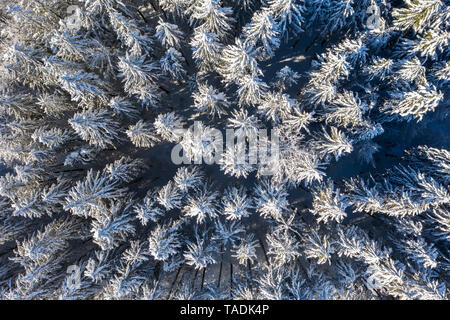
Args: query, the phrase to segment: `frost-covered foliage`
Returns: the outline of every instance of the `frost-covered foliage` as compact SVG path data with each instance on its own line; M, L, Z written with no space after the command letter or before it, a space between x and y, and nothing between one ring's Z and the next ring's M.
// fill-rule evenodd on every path
M449 99L450 67L448 46L450 13L447 0L192 0L126 1L0 0L0 299L449 299L450 198ZM174 155L183 159L175 164Z

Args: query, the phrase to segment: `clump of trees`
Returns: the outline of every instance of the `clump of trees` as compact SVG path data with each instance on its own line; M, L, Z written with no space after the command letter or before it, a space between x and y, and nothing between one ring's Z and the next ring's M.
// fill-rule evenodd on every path
M179 0L139 1L86 0L70 11L71 2L60 0L0 0L0 274L0 299L449 299L448 282L450 227L450 152L443 146L432 146L419 142L409 147L386 168L375 168L377 157L385 149L383 138L402 125L424 130L436 119L448 120L448 87L450 72L448 44L449 6L445 0L404 0L394 7L383 0ZM213 128L234 129L234 138L248 146L259 129L272 129L279 136L279 159L266 163L240 162L239 148L227 148L217 165L183 164L172 170L169 147L180 143L185 156L195 158L209 153ZM318 50L305 70L299 70L303 62L283 63L282 52L297 50L300 43L306 55L312 45ZM329 173L341 161L353 157L365 170L340 179ZM379 28L367 28L368 6L379 7ZM76 266L80 272L76 286L68 280L68 266ZM194 137L193 122L202 119L200 140Z

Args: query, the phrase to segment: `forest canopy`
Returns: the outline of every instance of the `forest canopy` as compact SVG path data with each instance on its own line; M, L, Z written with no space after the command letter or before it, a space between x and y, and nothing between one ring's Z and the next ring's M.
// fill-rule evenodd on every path
M449 299L450 268L450 193L449 32L450 12L448 0L79 0L0 0L0 299L339 299ZM265 162L254 158L256 141L271 150ZM223 152L217 152L217 141L223 142ZM176 164L172 155L184 155Z

